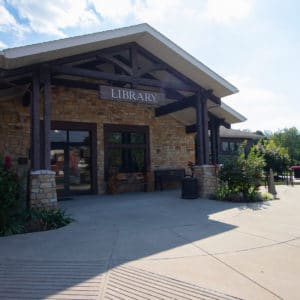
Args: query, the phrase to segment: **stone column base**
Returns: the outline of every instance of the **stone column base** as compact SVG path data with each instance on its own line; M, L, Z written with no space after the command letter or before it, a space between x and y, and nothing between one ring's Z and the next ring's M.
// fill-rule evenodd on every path
M56 191L55 172L48 170L38 170L36 171L31 171L30 174L29 195L30 197L30 207L47 208L57 208L57 195Z
M203 198L209 198L215 194L217 190L218 183L217 174L217 167L213 165L197 165L195 166L194 167L194 175L198 180L199 196Z

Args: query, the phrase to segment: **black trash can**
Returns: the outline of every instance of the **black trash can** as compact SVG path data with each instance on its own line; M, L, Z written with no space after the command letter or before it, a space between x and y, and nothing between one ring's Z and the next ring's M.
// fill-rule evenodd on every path
M197 178L190 177L186 177L182 179L182 198L185 199L194 199L198 198L199 194L198 193L198 182Z

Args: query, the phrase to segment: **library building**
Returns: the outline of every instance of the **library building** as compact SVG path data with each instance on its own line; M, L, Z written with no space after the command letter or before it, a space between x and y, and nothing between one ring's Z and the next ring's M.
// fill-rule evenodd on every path
M55 206L58 200L81 194L95 194L161 190L174 187L179 179L190 173L190 165L199 183L200 195L206 196L213 192L217 185L216 174L220 149L220 125L230 129L231 124L242 122L245 118L223 102L222 98L238 92L237 88L146 23L134 26L14 48L0 50L0 157L10 156L16 169L27 178L28 201L33 206Z

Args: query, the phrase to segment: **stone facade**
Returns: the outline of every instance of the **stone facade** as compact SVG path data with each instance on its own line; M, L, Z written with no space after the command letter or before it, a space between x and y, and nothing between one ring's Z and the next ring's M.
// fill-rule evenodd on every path
M41 170L37 171L30 171L30 184L29 188L30 192L30 207L37 207L56 208L57 206L56 181L55 183L55 172L47 170Z
M185 134L185 126L170 115L155 118L154 107L141 104L136 104L121 102L116 103L112 101L99 99L99 93L96 91L58 87L52 87L52 109L51 120L56 121L83 122L93 123L97 124L97 169L98 189L99 193L105 192L106 186L104 179L104 135L103 124L111 124L144 125L149 126L150 136L150 150L151 170L162 168L185 168L188 161L194 161L194 134ZM16 165L19 157L29 157L30 139L30 111L29 107L23 107L21 98L10 102L4 102L0 103L0 155L11 155ZM29 164L19 166L21 169L28 170ZM41 104L41 120L42 118L42 106Z
M213 165L204 165L200 166L195 166L194 169L194 175L198 180L199 196L202 198L209 198L215 194L217 190L218 183L217 174L217 167Z

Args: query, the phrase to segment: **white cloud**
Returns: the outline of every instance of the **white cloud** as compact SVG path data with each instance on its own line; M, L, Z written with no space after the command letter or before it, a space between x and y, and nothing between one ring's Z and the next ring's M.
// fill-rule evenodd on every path
M26 27L18 23L14 17L7 9L5 6L4 1L2 1L0 0L0 17L1 15L0 22L0 31L5 32L12 32L16 33L18 37L22 36L24 32L28 31Z
M57 1L46 0L42 1L38 0L9 0L9 3L13 5L17 10L20 16L28 21L30 28L34 31L40 33L44 33L60 37L64 37L65 35L63 31L64 29L73 27L84 28L98 26L100 23L97 16L91 8L89 8L86 1L76 0L55 0Z
M247 122L240 123L233 126L235 128L258 130L269 130L274 131L288 127L297 126L295 127L300 128L300 120L298 116L300 109L300 104L292 105L287 95L280 93L276 93L268 89L259 87L254 80L247 78L242 79L236 76L234 76L228 79L232 82L239 88L240 92L237 94L224 99L227 104L241 113L247 118Z
M4 49L8 47L5 43L0 40L0 50L3 49Z
M64 37L66 29L85 29L85 31L99 31L99 25L107 23L122 26L123 23L130 24L138 22L147 22L168 34L170 32L177 32L189 37L189 32L188 28L195 28L204 27L203 22L208 20L218 22L227 22L245 17L250 13L254 0L204 0L200 1L192 0L125 0L121 1L117 0L58 0L54 1L50 0L7 0L7 3L13 6L17 11L20 17L26 21L28 25L22 25L17 22L13 15L8 12L4 5L4 1L0 0L0 30L5 27L8 31L14 28L18 31L31 31L60 37Z
M221 0L207 0L205 9L203 14L206 19L220 23L227 23L247 17L251 12L254 4L254 0L225 0L227 1Z
M134 5L131 0L121 0L123 1L115 0L104 1L94 0L88 0L89 4L93 5L98 14L101 15L102 18L106 18L110 19L115 23L121 23L124 19L125 18L132 13L134 9Z

